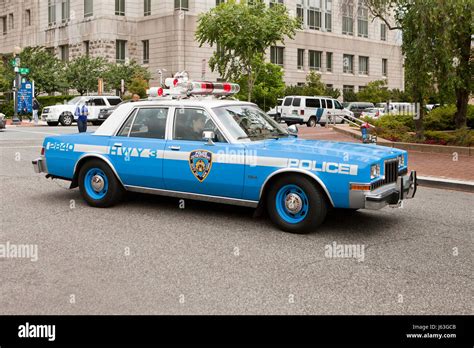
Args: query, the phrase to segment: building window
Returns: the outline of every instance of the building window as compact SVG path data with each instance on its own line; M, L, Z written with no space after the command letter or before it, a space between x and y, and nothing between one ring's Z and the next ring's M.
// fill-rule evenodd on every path
M115 0L115 15L121 16L125 16L125 0Z
M90 54L90 41L84 41L83 44L84 44L84 48L85 56L87 56L87 58Z
M150 16L151 14L151 0L144 0L144 16Z
M125 63L126 51L126 42L128 41L122 40L117 40L116 43L116 62L119 63Z
M360 1L359 3L358 10L358 36L368 38L368 9L365 5L365 3Z
M48 0L48 24L51 25L55 24L56 20L56 8L55 1L53 0Z
M300 70L304 70L304 56L305 50L303 49L298 49L297 52L297 69Z
M84 17L94 16L93 15L93 0L84 0Z
M275 5L276 4L284 4L284 1L282 0L270 0L269 5L271 7Z
M270 50L270 59L271 63L281 66L284 66L284 47L282 47L272 46Z
M2 25L2 29L3 35L6 35L7 33L7 17L5 16L1 17L0 17Z
M386 59L382 59L382 76L386 76L385 77L388 75L388 60Z
M349 35L353 35L353 6L350 4L343 4L342 7L342 34Z
M143 64L148 64L149 62L149 40L144 40L143 42L142 40L143 48Z
M26 11L25 9L25 21L24 19L25 26L31 26L31 10L27 9Z
M70 61L69 60L69 46L67 45L61 45L60 47L59 45L60 53L60 59L64 62Z
M328 72L332 72L333 60L333 53L331 52L327 52L326 55L326 71Z
M332 30L332 0L326 0L325 11L325 20L324 27L327 32L331 32Z
M359 92L362 92L365 88L366 90L366 86L359 86Z
M296 16L303 26L304 23L304 6L303 1L305 0L298 0L297 6L296 9Z
M216 6L218 6L223 3L225 3L225 0L216 0Z
M189 10L189 0L174 0L174 6L175 10L185 10L185 11Z
M10 30L14 29L15 25L14 27L14 17L13 13L11 14L9 14L9 28Z
M359 74L364 75L368 75L369 73L369 57L359 56Z
M309 29L320 30L321 26L321 0L308 0L308 3L309 7L307 11L307 24Z
M67 22L70 18L70 0L62 0L61 5L62 21L63 23Z
M315 70L320 71L321 69L321 62L322 52L320 51L316 51L310 50L309 53L309 66L310 70Z
M354 86L352 85L343 85L343 93L350 92L352 92L353 94L354 90Z
M353 64L354 56L352 55L343 54L343 73L347 73L352 74L354 73Z
M381 31L381 35L380 39L383 41L387 41L387 27L385 23L381 23L380 29Z

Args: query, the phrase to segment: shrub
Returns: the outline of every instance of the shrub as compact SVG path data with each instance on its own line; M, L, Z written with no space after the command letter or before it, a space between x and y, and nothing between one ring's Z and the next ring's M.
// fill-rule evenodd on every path
M425 143L442 145L463 146L474 146L474 131L465 128L454 131L450 132L444 131L425 131L425 136L426 140Z
M424 119L425 130L441 131L446 130L455 130L455 121L456 105L450 105L448 106L440 107L433 110L426 115ZM474 128L474 105L468 105L467 118L467 127Z
M14 110L14 105L13 101L11 101L6 103L0 104L0 113L3 113L7 118L11 118L13 116Z

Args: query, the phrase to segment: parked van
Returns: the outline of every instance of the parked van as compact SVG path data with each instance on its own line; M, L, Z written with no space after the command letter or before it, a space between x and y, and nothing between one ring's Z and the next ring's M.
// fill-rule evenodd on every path
M324 125L329 121L331 122L342 123L346 116L355 116L352 112L343 108L342 104L337 100L331 97L317 96L288 96L284 98L283 105L281 109L281 119L289 125L294 124L305 124L309 127L315 127L317 123Z
M348 110L353 112L355 117L359 118L365 109L374 108L374 104L369 102L348 102L343 104L344 108Z

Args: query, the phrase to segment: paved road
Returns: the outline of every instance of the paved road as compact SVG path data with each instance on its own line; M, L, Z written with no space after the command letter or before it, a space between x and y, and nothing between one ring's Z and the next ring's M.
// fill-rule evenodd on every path
M473 262L473 194L420 188L417 199L407 202L402 209L387 209L376 212L361 212L350 215L333 212L317 233L301 236L279 232L265 217L254 219L250 209L187 201L184 209L179 209L178 200L138 195L112 209L94 209L85 205L77 190L68 191L66 182L49 180L33 172L30 162L39 154L41 141L45 133L74 132L76 128L10 128L0 134L0 245L34 244L38 247L38 260L15 258L0 258L0 314L472 314ZM364 261L352 258L327 258L325 246L334 243L364 246Z

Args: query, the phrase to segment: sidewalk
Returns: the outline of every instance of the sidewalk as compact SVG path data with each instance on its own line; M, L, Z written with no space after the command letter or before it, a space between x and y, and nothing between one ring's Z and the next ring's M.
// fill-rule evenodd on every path
M16 125L12 125L11 123L11 119L7 119L6 126L25 127L41 127L48 126L46 122L41 120L39 120L37 125L34 125L36 124L32 121L31 123L27 118L27 120L23 120L21 124Z
M474 182L474 156L470 156L458 155L456 159L452 154L434 153L429 153L414 151L409 151L409 169L417 171L418 176L439 178L446 179L452 179L462 181L470 181ZM352 137L335 131L331 128L310 128L302 126L299 129L300 138L309 139L328 140L350 142L358 142Z

